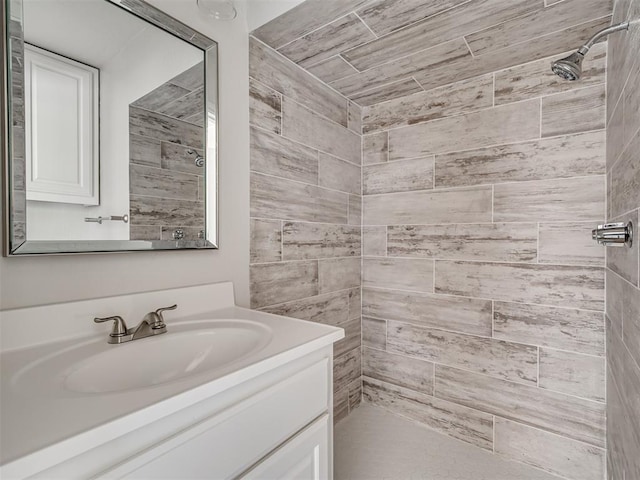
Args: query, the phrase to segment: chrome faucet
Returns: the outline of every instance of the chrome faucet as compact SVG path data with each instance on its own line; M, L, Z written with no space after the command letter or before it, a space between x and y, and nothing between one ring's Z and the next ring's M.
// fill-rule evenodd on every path
M94 323L101 323L109 321L114 321L113 327L108 339L108 343L113 344L120 344L150 336L162 334L167 332L166 324L164 323L163 312L169 310L176 310L177 304L171 306L160 308L145 315L141 322L134 328L128 328L124 319L120 316L113 316L100 318L98 317L94 318Z

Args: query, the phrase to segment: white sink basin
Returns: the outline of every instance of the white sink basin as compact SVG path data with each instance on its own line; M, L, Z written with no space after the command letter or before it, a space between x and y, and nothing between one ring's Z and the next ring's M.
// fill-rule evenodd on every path
M168 333L118 345L108 345L106 333L101 341L91 340L52 354L24 368L14 379L14 385L21 390L32 390L35 384L44 387L43 382L53 391L64 391L85 394L116 393L152 387L170 382L178 381L225 368L240 360L261 350L270 342L272 334L269 328L257 322L233 320L212 320L193 322L183 322L177 326L168 325Z

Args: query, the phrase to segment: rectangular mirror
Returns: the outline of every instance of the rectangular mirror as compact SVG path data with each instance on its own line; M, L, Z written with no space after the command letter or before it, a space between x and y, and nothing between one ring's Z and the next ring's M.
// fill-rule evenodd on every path
M217 43L141 0L3 0L3 108L5 255L18 255L217 248L217 134L218 124Z

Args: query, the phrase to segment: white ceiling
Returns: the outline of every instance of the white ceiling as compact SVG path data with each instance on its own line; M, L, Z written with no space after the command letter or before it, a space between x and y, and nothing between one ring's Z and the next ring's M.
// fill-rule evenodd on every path
M29 42L77 60L100 68L121 51L136 36L149 26L143 21L114 6L107 0L23 0L24 8L24 17L25 39ZM247 31L251 31L265 24L303 2L305 0L235 0L239 11L246 10ZM195 4L197 0L179 0L183 4L189 2Z
M305 0L246 0L247 6L247 23L249 32L265 24L303 2Z
M132 38L141 33L148 26L145 22L104 0L24 0L24 26L25 40L28 42L82 62L101 68L128 44Z

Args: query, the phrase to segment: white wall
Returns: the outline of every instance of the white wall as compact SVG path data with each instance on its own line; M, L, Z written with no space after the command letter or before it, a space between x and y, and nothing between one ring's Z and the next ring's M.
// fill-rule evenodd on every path
M247 0L247 22L249 33L259 27L303 2L305 0Z
M0 309L5 309L136 292L231 280L235 283L237 302L242 305L249 304L249 138L248 115L248 34L244 2L238 2L239 17L231 23L217 22L202 15L198 10L195 1L173 0L149 0L156 6L219 42L220 88L220 156L219 163L220 185L219 251L144 252L124 254L57 256L0 259Z

